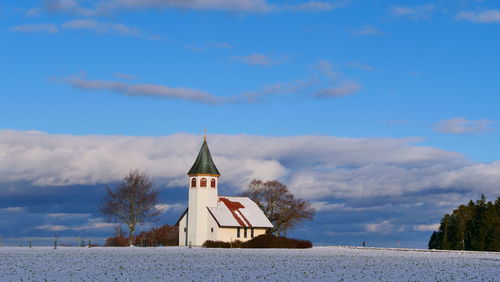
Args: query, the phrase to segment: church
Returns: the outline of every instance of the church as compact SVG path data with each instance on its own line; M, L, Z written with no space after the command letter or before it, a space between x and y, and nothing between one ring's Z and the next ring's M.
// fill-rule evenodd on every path
M204 242L208 240L229 242L237 240L242 241L246 241L259 235L265 234L267 229L274 227L254 201L247 197L231 197L218 195L218 183L220 174L212 159L205 136L200 150L195 162L188 173L188 207L177 222L179 229L179 246L202 246Z

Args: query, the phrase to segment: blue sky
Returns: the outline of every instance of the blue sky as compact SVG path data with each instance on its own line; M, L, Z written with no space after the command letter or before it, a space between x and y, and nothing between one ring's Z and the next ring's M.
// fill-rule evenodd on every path
M203 127L215 138L212 151L226 181L222 189L227 194L237 194L252 178L279 179L318 207L317 219L294 231L298 238L307 229L315 242L329 244L355 244L364 240L387 246L399 240L412 247L425 247L432 225L457 205L485 193L489 198L498 197L500 100L498 79L500 59L500 6L493 0L386 1L382 0L320 1L178 0L105 0L99 1L49 0L45 1L3 1L0 5L0 204L0 227L13 226L3 233L13 245L27 236L44 238L58 228L62 236L93 236L98 240L112 231L95 209L104 183L117 181L131 168L147 169L157 181L165 204L164 222L173 222L186 199L182 178L197 152ZM80 192L86 195L85 204L67 206L62 203L78 203ZM12 224L29 215L34 222Z

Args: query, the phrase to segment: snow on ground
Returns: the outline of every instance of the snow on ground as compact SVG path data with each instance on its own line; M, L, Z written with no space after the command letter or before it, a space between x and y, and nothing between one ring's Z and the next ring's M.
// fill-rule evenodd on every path
M159 280L182 281L245 281L249 280L288 281L320 280L329 281L371 281L375 280L404 281L446 281L451 280L474 281L500 281L500 253L460 252L427 252L412 250L369 249L338 247L319 247L303 250L249 249L216 249L173 247L149 248L122 248L100 247L94 248L70 247L60 247L56 250L48 247L37 247L30 249L26 247L1 247L0 252L0 281L123 281L152 281Z

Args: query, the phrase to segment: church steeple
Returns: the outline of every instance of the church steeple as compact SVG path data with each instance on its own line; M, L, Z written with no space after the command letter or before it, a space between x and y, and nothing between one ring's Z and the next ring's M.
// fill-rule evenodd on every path
M198 155L195 162L191 168L188 173L189 176L201 175L220 176L220 174L212 159L208 146L206 139L206 136L204 136L204 141L202 145Z
M189 181L189 192L187 219L187 229L183 236L186 240L185 245L192 244L196 246L201 246L209 238L208 227L208 208L213 207L217 207L218 203L218 179L220 174L212 159L205 135L203 143L195 162L188 173ZM211 230L210 236L214 235Z

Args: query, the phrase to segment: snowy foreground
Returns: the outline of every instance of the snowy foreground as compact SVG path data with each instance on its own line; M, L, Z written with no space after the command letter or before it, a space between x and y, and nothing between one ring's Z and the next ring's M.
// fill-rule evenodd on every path
M289 281L319 280L330 281L375 281L379 280L400 281L436 281L463 280L500 281L500 253L458 252L428 252L412 250L394 250L333 247L318 247L306 250L230 249L215 249L171 247L153 248L105 248L60 247L56 250L46 247L29 248L13 247L1 247L0 252L0 281L79 281L146 281L159 280L182 281L244 281L248 280Z

